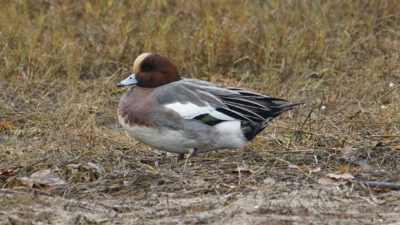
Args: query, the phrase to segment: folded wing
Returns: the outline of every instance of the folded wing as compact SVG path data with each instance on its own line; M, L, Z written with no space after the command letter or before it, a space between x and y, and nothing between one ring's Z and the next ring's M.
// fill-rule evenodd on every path
M165 107L174 111L182 117L186 119L194 119L211 126L227 121L240 120L245 134L248 139L252 138L267 126L268 122L282 113L292 109L297 105L302 103L292 104L282 99L275 98L238 88L219 86L209 82L192 79L183 79L179 81L174 82L157 89L156 95L159 103L164 105Z

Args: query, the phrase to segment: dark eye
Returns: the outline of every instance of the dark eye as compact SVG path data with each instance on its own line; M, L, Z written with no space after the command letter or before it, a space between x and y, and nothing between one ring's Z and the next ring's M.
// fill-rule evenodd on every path
M142 71L147 72L151 71L155 69L154 65L150 64L146 64L142 65Z

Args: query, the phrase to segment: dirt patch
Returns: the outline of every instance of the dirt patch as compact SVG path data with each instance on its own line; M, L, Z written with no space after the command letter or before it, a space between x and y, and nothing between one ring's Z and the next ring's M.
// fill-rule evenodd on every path
M377 195L357 192L352 185L346 186L323 187L316 185L304 185L279 182L272 186L260 186L248 187L241 191L234 190L229 193L208 195L195 193L184 194L157 192L140 197L126 196L116 197L110 196L99 199L71 199L23 192L4 190L0 192L3 207L0 211L4 222L11 224L23 224L27 223L42 224L123 224L131 223L140 224L264 224L308 223L315 224L379 224L395 222L400 219L400 210L398 204L399 192L393 192Z

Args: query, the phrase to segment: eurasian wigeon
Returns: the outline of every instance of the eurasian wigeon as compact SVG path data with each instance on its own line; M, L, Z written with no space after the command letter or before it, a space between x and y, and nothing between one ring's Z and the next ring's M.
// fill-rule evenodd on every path
M234 87L228 87L200 80L181 77L175 64L165 57L155 53L143 53L136 58L133 65L133 73L116 85L120 87L134 85L123 94L118 107L118 116L120 122L129 135L146 144L155 148L178 154L178 160L183 158L186 153L192 154L225 148L241 148L263 130L271 120L286 111L293 109L297 104L291 104L284 100Z

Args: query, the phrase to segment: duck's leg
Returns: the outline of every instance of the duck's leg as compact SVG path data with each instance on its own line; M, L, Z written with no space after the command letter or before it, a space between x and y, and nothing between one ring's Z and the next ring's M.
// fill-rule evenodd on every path
M185 154L181 153L179 153L177 157L177 162L178 162L184 159Z
M192 156L197 156L198 150L197 148L193 148L194 149L190 152L189 153L190 158ZM185 158L185 154L183 153L179 153L177 157L177 161L180 161L184 159Z
M197 156L198 150L197 148L194 148L192 154L191 152L190 156Z

